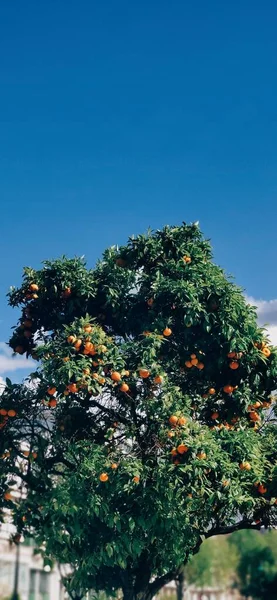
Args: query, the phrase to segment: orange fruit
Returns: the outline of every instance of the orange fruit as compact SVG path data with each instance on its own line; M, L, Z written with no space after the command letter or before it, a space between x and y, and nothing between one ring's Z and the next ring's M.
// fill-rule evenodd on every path
M205 460L207 457L206 453L202 451L203 452L199 452L197 455L197 458L201 460Z
M140 377L142 377L144 379L148 378L150 375L150 371L146 369L140 369L139 372Z
M39 286L37 284L33 283L31 285L30 283L29 289L30 291L35 292L39 290Z
M94 346L91 342L87 341L89 342L85 342L84 347L84 351L88 353L92 352L91 351L94 347ZM76 348L76 345L75 346Z
M138 476L134 476L133 481L133 482L138 484L140 480L140 477Z
M199 361L197 365L196 365L199 370L200 370L204 369L204 365L205 367L204 363L200 362Z
M124 373L123 374L127 377L131 376L130 375L130 374L129 370L124 370Z
M187 361L186 360L185 365L187 368L191 368L192 366L192 362L191 361Z
M157 384L161 384L163 381L163 377L160 375L158 375L154 378L154 382Z
M171 431L168 431L167 435L170 439L171 438L175 436L175 432Z
M260 484L257 488L257 489L260 494L264 494L267 492L267 488L264 485Z
M7 415L7 410L3 408L1 408L0 411L0 415L5 416Z
M269 357L271 354L271 352L269 348L268 347L264 347L262 350L262 353L267 357Z
M83 374L86 375L90 375L90 369L89 368L85 368L84 370L83 368Z
M81 339L77 339L77 340L74 345L75 349L78 350L79 350L82 344L82 340Z
M213 395L217 392L216 391L214 388L210 388L209 390L209 394L212 395Z
M25 330L23 336L24 334L24 337L28 339L32 337L32 332L29 330Z
M190 357L190 358L194 359L197 358L195 354L191 354Z
M68 336L67 341L68 343L72 343L72 344L76 342L77 338L75 337L77 336L72 335Z
M14 351L19 354L23 354L24 352L24 348L20 345L19 345L15 347Z
M260 420L260 418L259 414L255 411L250 411L249 414L249 416L251 420L256 422Z
M152 307L151 306L153 305L154 301L154 299L153 298L149 298L147 301L148 306Z
M63 362L68 362L70 359L70 357L68 356L63 358Z
M108 474L104 472L100 474L99 478L101 482L107 482L109 478Z
M49 407L51 408L55 408L57 405L57 400L55 399L51 399L48 404Z
M117 266L121 267L125 267L127 263L128 262L124 259L119 257L120 258L117 258L115 262Z
M129 391L129 387L128 384L124 383L120 386L120 391L124 392L128 392Z
M171 415L169 419L169 422L172 426L176 426L178 422L178 417L175 415Z
M33 459L36 459L38 456L37 452L33 451L35 452L32 452Z
M170 452L170 453L173 457L177 456L177 452L176 448L173 448Z
M8 500L12 500L12 494L10 492L6 492L4 495L4 499L8 501Z
M232 351L233 352L229 352L227 356L229 357L227 358L235 358L236 354L236 352Z
M78 389L76 383L72 383L68 385L68 390L73 393L77 393Z
M222 483L223 486L225 487L229 486L230 483L229 480L223 480Z
M219 415L219 413L217 412L213 412L211 416L211 419L214 420L218 419Z
M177 451L179 454L183 454L187 452L189 450L188 446L184 444L181 444L177 446Z
M198 364L198 359L197 358L193 358L191 361L191 363L194 367L195 366Z
M229 367L233 370L235 370L239 368L239 363L236 361L231 361L233 362L229 363Z
M88 324L84 326L84 331L87 333L91 333L93 329L91 325L89 324Z
M183 416L181 416L178 420L178 425L183 426L187 423L187 419Z
M34 299L38 299L38 295L34 293L34 294L31 295L31 298Z
M12 409L8 410L8 413L7 413L9 417L15 417L17 413L16 412L14 409Z
M111 379L116 382L120 381L121 380L121 376L119 372L115 371L114 371L112 372L111 373Z
M249 462L245 461L243 461L239 466L241 470L245 470L247 471L251 470L251 464Z
M183 255L183 260L184 262L189 264L191 262L191 258L185 255L184 257Z
M28 458L30 454L31 453L27 450L26 450L22 452L23 455Z
M163 335L166 337L168 337L172 334L172 330L168 327L166 327L163 331Z
M48 394L50 395L54 395L56 392L56 387L49 387L47 391Z
M111 465L111 469L116 470L118 468L118 464L116 463L112 463Z
M226 385L223 387L223 391L228 394L231 394L232 393L234 388L230 385Z
M71 289L70 287L66 287L62 293L62 297L65 298L66 298L70 297L71 293Z

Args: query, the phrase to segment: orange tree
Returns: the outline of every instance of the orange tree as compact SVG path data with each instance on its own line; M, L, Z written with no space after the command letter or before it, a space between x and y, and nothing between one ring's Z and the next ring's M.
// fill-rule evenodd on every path
M23 309L9 344L15 352L33 357L39 364L29 380L21 385L14 385L8 380L0 401L1 431L1 506L3 519L7 508L11 509L18 534L32 534L43 549L45 559L71 565L71 573L64 579L69 592L81 596L87 589L122 590L125 599L151 599L165 583L176 577L191 555L197 551L205 538L239 529L271 526L276 516L277 477L273 390L277 387L277 350L270 345L265 331L258 327L255 309L246 303L243 293L212 261L211 248L196 225L181 225L131 238L126 246L109 248L93 270L88 270L83 259L63 259L45 262L41 270L25 269L22 286L10 291L10 304ZM13 481L23 481L22 499L13 492Z

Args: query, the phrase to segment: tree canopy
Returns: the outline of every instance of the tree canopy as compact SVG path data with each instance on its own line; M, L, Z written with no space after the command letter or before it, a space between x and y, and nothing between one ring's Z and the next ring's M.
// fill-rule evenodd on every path
M3 520L6 509L11 509L19 533L32 534L43 547L46 559L72 564L72 573L66 583L70 590L103 589L109 592L121 588L126 598L151 598L198 549L205 538L237 529L270 526L276 518L277 476L277 447L273 393L277 386L277 350L270 343L265 330L258 326L256 312L246 301L243 293L212 259L211 247L196 225L183 224L130 238L125 246L109 248L91 271L80 258L46 261L41 270L25 268L21 287L10 291L9 303L22 311L9 343L16 353L28 355L37 361L37 368L28 380L20 384L7 383L0 400L1 456L0 500ZM22 497L18 499L12 489L14 476L22 482Z

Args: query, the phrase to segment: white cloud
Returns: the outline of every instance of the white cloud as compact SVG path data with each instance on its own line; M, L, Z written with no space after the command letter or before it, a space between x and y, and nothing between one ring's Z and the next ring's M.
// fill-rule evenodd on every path
M13 356L12 350L3 342L0 342L0 373L3 373L15 371L19 369L32 369L35 363L33 361L29 360L22 356L16 355L18 356Z
M267 301L262 299L258 300L252 297L247 296L246 298L249 303L253 305L257 308L258 321L261 326L266 326L268 333L272 343L277 346L277 299Z

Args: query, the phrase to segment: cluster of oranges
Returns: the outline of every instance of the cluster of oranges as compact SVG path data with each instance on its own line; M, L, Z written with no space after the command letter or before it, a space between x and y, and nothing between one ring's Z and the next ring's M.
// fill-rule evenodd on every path
M263 353L266 358L268 358L271 354L270 348L268 347L267 343L263 341L264 342L255 342L254 345L257 348Z
M27 300L38 299L38 295L37 293L39 290L39 286L35 283L31 283L26 293L25 294L25 299Z
M0 408L0 415L2 419L0 423L0 430L4 428L6 425L9 419L9 418L13 418L16 417L17 413L15 409L10 409Z
M185 366L188 368L196 367L197 368L200 370L204 369L204 363L200 361L199 360L196 355L197 354L192 353L189 360L185 361Z

